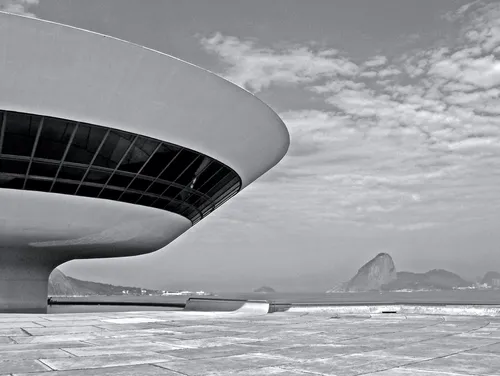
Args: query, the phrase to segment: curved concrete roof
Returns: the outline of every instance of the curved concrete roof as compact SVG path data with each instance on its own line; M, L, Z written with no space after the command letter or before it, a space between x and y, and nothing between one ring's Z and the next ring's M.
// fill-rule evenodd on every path
M283 122L267 105L246 91L210 72L166 54L101 34L46 21L0 12L0 109L40 114L106 126L145 135L193 149L219 160L234 169L242 179L244 187L276 164L285 154L289 145L289 134Z
M83 197L31 191L0 189L0 200L2 207L0 214L0 255L7 249L18 250L34 250L47 259L54 259L61 263L75 258L114 257L132 256L156 251L169 243L191 227L191 222L185 217L163 210L120 202Z

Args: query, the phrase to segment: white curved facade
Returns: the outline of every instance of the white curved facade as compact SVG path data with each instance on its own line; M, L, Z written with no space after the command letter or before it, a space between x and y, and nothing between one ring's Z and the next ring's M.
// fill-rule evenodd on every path
M77 258L130 256L154 251L163 247L189 228L193 216L203 217L204 207L191 197L223 201L223 193L191 192L199 175L180 185L176 177L171 179L167 188L176 192L162 208L136 205L135 201L121 202L121 197L139 191L127 191L141 177L152 182L142 191L139 201L149 197L151 203L164 199L164 193L148 196L150 188L162 181L163 176L140 176L162 147L174 147L178 165L184 152L194 158L184 169L178 168L177 176L182 177L197 163L196 175L212 166L222 166L232 175L233 193L243 188L275 165L286 153L289 143L289 135L283 123L273 111L256 97L212 73L165 54L107 36L50 22L0 12L0 111L3 118L0 135L0 311L40 312L46 310L47 280L52 269L63 262ZM97 173L110 174L103 182L90 181L87 188L99 191L95 198L62 193L53 189L64 168L85 171L86 178L95 168ZM88 167L66 160L84 124L107 132ZM58 119L71 122L61 160L52 161L42 154L37 160L37 146L43 142L44 129L57 123ZM129 144L118 162L110 167L94 166L97 154L115 131L123 131L130 136ZM130 180L119 190L110 183L118 175L126 157L139 143L149 141L156 147L134 173L123 171L121 178ZM16 134L14 118L29 115L29 119L41 119L30 138ZM7 142L22 142L23 137L34 145L31 154L23 155ZM35 168L54 168L55 177L34 176L35 190L29 190ZM28 166L22 175L11 169L15 163ZM219 175L215 174L204 182L211 186ZM117 193L113 199L100 195L108 191ZM6 180L19 181L18 185L2 185ZM165 159L165 172L172 162ZM76 191L86 184L83 177ZM39 187L44 185L51 188L45 192Z
M234 169L241 178L244 187L275 165L286 153L289 143L289 135L283 122L270 108L253 95L212 73L168 55L111 37L49 22L0 12L0 109L27 112L102 125L141 134L187 147L210 156Z

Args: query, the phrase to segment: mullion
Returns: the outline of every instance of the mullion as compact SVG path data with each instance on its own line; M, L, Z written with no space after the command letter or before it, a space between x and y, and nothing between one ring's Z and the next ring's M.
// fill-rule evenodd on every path
M52 190L55 184L57 178L68 153L79 126L79 123L76 123L67 145L64 152L62 157L59 163L58 168L54 177L54 179L48 192L52 192Z
M200 208L201 211L207 215L215 210L232 197L233 193L235 194L239 191L237 186L234 187L229 189L220 196L216 199L218 200L213 200L211 206L207 205L203 208ZM206 210L209 209L208 213Z
M197 155L193 160L176 178L162 193L161 196L163 196L166 192L172 185L172 183L176 183L177 180L200 158L200 155ZM172 200L171 198L167 204L168 206ZM156 201L156 199L154 203L153 201L153 205ZM181 190L182 192L182 189Z
M211 196L199 190L211 185L221 172L225 172L226 166L222 164L213 174L203 181L199 187L194 188L195 182L213 166L217 161L197 152L192 161L177 175L173 181L165 180L161 178L169 168L180 159L180 154L189 149L176 145L179 149L174 156L155 178L141 175L150 161L157 155L162 146L170 145L170 143L157 140L158 144L136 172L122 172L131 179L127 185L118 189L120 193L116 201L120 201L127 192L132 192L140 197L135 201L135 205L145 196L155 200L149 206L146 200L142 205L152 207L161 199L166 201L163 209L176 212L189 218L194 224L223 204L237 193L241 187L241 180L237 181L238 175L230 169L223 176L222 181L229 179ZM48 192L52 192L58 181L78 185L74 194L77 195L83 184L98 188L98 193L94 198L99 198L108 187L113 177L120 173L120 168L141 136L135 135L114 169L108 168L100 168L94 165L111 133L112 129L107 129L89 164L65 162L72 147L81 124L76 122L61 158L58 162L50 161L43 158L34 158L40 143L41 134L48 124L44 124L46 117L42 116L39 122L30 121L30 134L36 132L32 149L30 155L11 157L4 155L8 159L28 161L27 171L20 177L24 178L22 189L26 189L34 162L41 163L52 163L57 169L53 178L47 177L36 177L32 179L51 182ZM99 170L106 170L110 175L104 184L90 183L84 183L92 168ZM85 171L81 179L58 179L64 166L83 168ZM2 153L6 134L8 111L0 111L0 156ZM205 166L186 184L181 184L178 180L184 181L190 177L185 174L201 160ZM149 184L144 191L130 189L138 179L145 179ZM167 186L161 194L148 192L156 182ZM169 189L175 187L178 192L170 197L165 196ZM64 134L68 131L70 124L66 122ZM85 142L90 143L90 131ZM168 207L174 204L172 211ZM191 198L194 203L187 203ZM214 188L218 185L219 181L214 184ZM38 125L36 131L32 128Z
M175 156L162 170L158 175L158 176L154 178L154 179L146 189L144 192L148 192L148 191L152 186L155 182L156 183L159 178L168 168L176 159L179 155L179 154L185 149L181 147ZM136 200L135 204L137 204L144 194L144 193L140 195L140 197Z
M198 190L199 190L223 169L224 169L224 166L221 166L203 185L198 188ZM224 176L221 180L222 180L229 176L229 175L233 172L229 170ZM199 197L193 204L193 205L197 205L200 200L203 197ZM204 194L204 196L208 197L208 200L211 201L212 199L212 197L207 194Z
M7 111L3 111L2 124L1 123L0 136L0 155L2 152L3 143L4 139L4 135L6 126L7 115Z
M213 210L215 210L221 206L235 195L238 192L235 190L231 190L229 194L227 194L225 198L222 200L216 203Z
M161 179L159 179L155 182L161 183L166 185L170 185L173 187L182 189L185 188L188 192L197 193L197 194L208 198L209 196L194 189L190 188L186 188L186 186L182 184L172 181ZM153 179L149 177L144 175L142 175L139 177L149 180Z
M110 133L110 129L107 129L107 130L101 141L101 142L88 166L75 192L75 196L77 194L80 188L88 174L95 160L99 154L101 149L103 146L107 138Z
M193 178L190 183L182 188L180 192L177 193L174 197L174 199L179 195L188 190L190 193L188 197L186 197L185 201L191 197L195 192L198 192L198 190L194 190L196 189L190 187L191 184L195 184L194 183L199 176L212 164L213 160L210 160L208 164L198 173L198 175Z
M142 171L156 153L164 143L160 142L155 149L141 167L129 183L125 189L125 191L119 196L118 200L120 200L124 193L129 189L132 184L141 173Z
M164 208L167 208L171 201L174 201L178 203L184 204L195 210L198 214L202 215L201 211L199 209L192 205L184 202L185 201L177 200L171 200L163 206L164 211L165 210L169 210ZM156 198L162 198L162 197L158 195L154 195L159 197Z
M204 182L196 191L197 192L199 192L200 196L193 204L194 205L196 205L202 197L208 198L209 201L212 198L209 196L201 192L201 188L202 188L215 176L222 170L226 167L222 166L221 166L217 171L213 173L211 177ZM224 177L225 177L228 175L226 174ZM230 172L231 171L227 172L230 173Z
M24 191L27 181L28 177L31 167L33 160L38 144L44 121L45 117L42 117L38 125L37 133L36 134L34 143L31 154L26 173L22 188Z
M221 198L221 197L225 197L225 196L228 192L232 190L231 186L237 182L232 181L236 178L234 177L231 179L220 188L216 193L223 192L216 197L212 196L210 202L202 208L200 208L202 211L208 207L213 205L213 210L215 210L215 207Z
M109 183L111 179L119 168L127 156L130 151L134 146L135 143L139 136L137 135L136 135L123 155L117 165L112 172L101 190L97 196L98 199L100 196Z

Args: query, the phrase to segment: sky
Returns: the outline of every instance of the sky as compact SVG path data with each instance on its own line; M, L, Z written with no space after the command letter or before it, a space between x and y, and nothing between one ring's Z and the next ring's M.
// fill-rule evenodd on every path
M280 164L164 249L148 255L131 258L71 261L60 268L75 278L163 289L181 288L234 291L248 291L267 284L279 291L322 291L353 276L362 265L381 251L392 255L398 271L422 272L440 267L472 280L490 270L500 271L500 233L498 229L500 202L500 15L500 1L412 0L182 0L0 0L0 9L71 25L128 40L175 56L212 71L255 94L271 106L285 122L292 138L289 152Z

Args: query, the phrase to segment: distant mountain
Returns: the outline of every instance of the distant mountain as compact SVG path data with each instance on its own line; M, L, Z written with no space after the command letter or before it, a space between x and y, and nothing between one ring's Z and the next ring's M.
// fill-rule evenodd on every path
M355 276L343 287L346 292L352 292L365 291L380 290L381 286L389 283L397 278L397 275L394 263L390 255L386 253L379 253L378 255L360 268Z
M66 275L56 268L51 274L49 279L48 294L54 296L67 296L78 295L77 289L73 286L71 282Z
M263 286L259 288L254 290L253 292L262 293L273 293L277 292L272 288L267 286Z
M381 290L385 291L404 290L451 290L460 287L467 287L472 285L471 283L465 280L455 273L440 269L436 269L425 273L399 272L397 274L397 279L389 283L382 286Z
M117 286L108 284L81 280L67 276L58 269L56 269L50 274L48 293L51 296L73 296L96 295L122 295L123 291L127 291L129 295L141 295L143 290L145 294L155 294L160 292L153 290L144 290L138 287Z
M325 292L327 293L337 293L346 292L347 282L343 282L335 285L330 289Z
M471 287L472 283L465 280L456 274L442 269L435 269L425 273L397 272L395 265L390 255L386 253L381 253L360 268L356 275L350 281L336 285L326 293L344 292L389 291L404 290L450 290L456 288ZM500 281L500 273L490 272L484 279L488 276L489 280L495 279L497 275Z
M497 286L498 284L497 280L498 281L500 281L500 273L498 272L492 271L488 271L481 280L481 284L485 284L489 286Z

